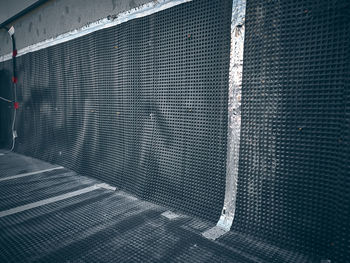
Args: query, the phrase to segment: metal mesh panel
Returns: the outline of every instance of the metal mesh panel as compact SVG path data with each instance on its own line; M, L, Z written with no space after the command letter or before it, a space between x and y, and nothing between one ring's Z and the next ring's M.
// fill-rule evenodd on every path
M11 130L12 110L13 106L1 100L0 105L0 146L6 145L10 140L12 135ZM12 100L13 98L13 93L11 88L12 68L12 61L7 61L0 64L0 96Z
M138 19L33 53L18 57L20 98L17 151L69 167L83 174L96 177L144 198L171 206L213 221L218 219L223 202L225 177L228 73L230 30L231 1L193 1L144 18ZM244 233L291 250L297 250L340 262L349 260L349 97L349 13L345 1L261 1L247 0L245 50L242 95L242 126L236 214L232 231L221 240L229 246L233 245L237 236L231 233ZM10 69L10 62L0 63L2 74L8 74L6 68ZM9 89L9 83L2 85L2 90Z
M177 6L146 17L134 20L57 45L18 57L19 95L21 105L17 122L18 138L16 151L66 166L82 174L95 177L149 200L168 205L205 218L214 222L219 218L224 192L226 148L227 102L230 37L231 0L219 1L195 1Z
M296 249L317 254L325 258L333 257L337 260L345 262L349 260L349 230L348 225L349 197L348 193L349 181L349 117L347 108L349 87L345 77L349 72L349 16L345 1L257 1L247 1L245 51L243 75L242 104L242 122L236 217L233 226L235 230L255 235L290 249Z

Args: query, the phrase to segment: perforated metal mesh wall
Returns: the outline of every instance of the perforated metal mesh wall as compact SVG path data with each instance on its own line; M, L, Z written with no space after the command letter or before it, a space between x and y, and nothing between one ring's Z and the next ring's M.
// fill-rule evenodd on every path
M9 138L11 129L11 124L13 113L13 106L6 102L2 100L0 102L0 147L5 145L9 142ZM11 79L12 75L11 70L12 66L11 62L7 61L1 64L0 62L0 96L4 98L8 98L12 99L13 93L10 87L11 85ZM9 70L1 70L3 68L7 69Z
M332 255L336 262L349 262L349 135L349 1L247 1L245 50L244 59L242 99L242 122L236 217L233 226L235 230L261 237L281 246L311 252L328 259Z
M231 0L219 1L192 1L143 18L127 22L112 28L101 30L77 39L18 57L19 87L20 108L17 123L18 137L16 151L66 166L85 175L93 176L146 199L165 204L205 218L215 222L220 215L224 195L227 121L227 101L230 39ZM8 67L12 63L8 61L1 66Z
M208 1L187 3L147 17L135 20L55 46L18 57L20 100L21 104L17 126L19 136L16 151L63 165L84 174L96 177L149 200L165 204L213 221L218 220L224 197L226 149L227 109L231 1ZM349 262L349 170L349 116L349 8L346 1L262 1L248 0L246 15L246 30L242 98L242 124L236 212L233 229L288 249L301 251L340 262ZM0 64L3 75L12 67L10 61ZM2 83L1 92L10 87Z

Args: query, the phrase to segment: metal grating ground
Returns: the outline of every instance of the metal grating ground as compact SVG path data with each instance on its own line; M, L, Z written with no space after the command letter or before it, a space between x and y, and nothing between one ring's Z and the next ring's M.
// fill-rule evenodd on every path
M243 263L256 262L268 263L275 262L317 262L310 258L294 252L287 251L233 231L218 241L211 241L201 236L202 232L213 226L210 222L182 214L171 220L161 215L169 209L139 199L119 190L115 192L103 189L99 189L81 195L0 218L0 262L239 262ZM68 192L99 182L94 179L88 178L63 169L50 173L37 174L0 183L1 198L0 203L3 212L3 200L6 200L6 209L16 207L21 203L30 203L63 192ZM8 172L18 164L23 157L16 154L7 154ZM36 160L39 168L44 169L49 164Z

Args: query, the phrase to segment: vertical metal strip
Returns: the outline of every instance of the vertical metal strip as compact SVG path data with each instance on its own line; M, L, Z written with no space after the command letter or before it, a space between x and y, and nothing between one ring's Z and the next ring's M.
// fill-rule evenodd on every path
M245 18L246 0L234 0L232 8L231 33L230 61L229 80L228 117L227 151L226 185L224 203L221 216L216 226L204 232L202 236L214 240L229 231L232 225L235 213L238 173L239 152L240 142L241 120L241 98L242 80L243 58L245 27Z
M228 117L227 152L226 185L224 205L221 216L217 224L217 226L221 227L227 231L229 231L232 225L235 213L238 173L239 152L240 142L241 120L241 100L242 80L243 58L245 27L245 18L246 0L234 0L232 9L231 32L230 66L229 77Z

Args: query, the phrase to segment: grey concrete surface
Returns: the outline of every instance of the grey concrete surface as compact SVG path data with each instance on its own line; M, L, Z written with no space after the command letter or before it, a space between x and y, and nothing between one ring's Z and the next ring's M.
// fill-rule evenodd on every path
M72 1L68 0L51 0L15 21L8 26L14 25L16 32L16 38L17 50L25 47L59 35L81 27L89 23L96 21L109 15L116 14L126 11L152 1L150 0L101 0L97 1L91 0L76 0ZM11 43L9 35L5 30L0 30L0 55L4 55L11 52ZM0 12L5 12L6 7L1 1Z
M10 0L12 1L4 0L0 0L0 23L2 23L8 19L13 16L30 6L36 2L38 1L36 0Z

